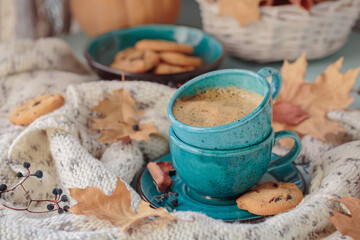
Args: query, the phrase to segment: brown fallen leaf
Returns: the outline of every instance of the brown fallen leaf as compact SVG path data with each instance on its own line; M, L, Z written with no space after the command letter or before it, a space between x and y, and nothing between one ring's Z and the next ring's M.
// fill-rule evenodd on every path
M281 73L283 80L282 87L280 93L277 98L276 101L280 101L284 102L288 101L291 102L295 96L299 94L298 92L300 91L300 86L307 82L305 82L305 76L308 63L307 62L305 53L303 53L295 62L291 63L285 60L281 69Z
M126 124L122 123L119 123L113 124L111 129L104 129L101 131L101 135L98 140L100 142L107 143L114 142L122 140L128 140L129 138L135 140L139 141L144 140L148 142L150 141L150 135L154 133L158 133L160 131L155 127L153 122L148 122L150 123L140 124L133 124L138 126L138 130L134 130L134 129L133 125Z
M304 54L293 63L285 61L281 70L283 78L283 87L276 101L281 102L286 102L294 105L298 107L308 114L309 118L301 122L295 126L275 121L273 122L273 126L276 131L287 129L293 130L301 136L306 135L310 135L315 138L324 141L328 140L327 136L335 135L344 133L345 129L338 123L331 121L327 118L326 114L331 111L347 108L354 100L349 94L355 83L356 78L360 71L360 67L356 69L351 69L343 74L340 72L343 61L343 58L332 64L320 75L317 78L312 84L305 81L305 76L307 63L305 54Z
M135 117L142 117L144 113L136 111L135 106L137 103L135 99L131 97L130 93L124 89L113 90L111 94L105 94L103 100L98 103L99 104L91 109L102 115L100 118L94 118L91 127L94 130L100 130L101 134L98 140L99 142L108 143L114 142L122 140L133 139L139 141L143 140L150 141L150 134L160 132L155 127L153 122L143 124L139 124Z
M160 163L150 162L147 164L147 168L155 185L156 185L157 191L160 193L165 193L169 188L171 186L173 182L168 173L172 167L173 166L169 166L167 165L169 164L164 164L165 162L159 162ZM171 165L170 161L165 163L169 163Z
M336 228L340 231L342 235L346 235L350 236L355 240L360 240L360 199L354 197L348 196L346 198L334 199L330 200L333 201L339 202L343 204L347 207L351 214L351 216L338 212L334 210L332 211L334 215L330 217L329 218Z
M137 103L135 99L131 97L130 93L124 89L119 89L117 90L113 90L111 94L104 94L104 99L98 103L99 104L91 109L95 111L106 116L106 117L102 119L111 118L115 118L121 122L125 122L133 120L134 116L139 116L140 118L144 114L136 111L134 107Z
M170 222L178 218L171 214L164 208L160 208L154 209L147 203L141 200L139 204L138 213L135 212L131 205L131 194L122 181L118 177L115 190L112 195L108 196L97 187L88 187L84 189L74 188L69 189L71 197L77 201L78 203L70 208L71 212L78 215L94 216L100 219L109 220L114 226L120 226L119 231L121 231L127 228L133 224L147 218L156 216L158 220L159 218Z
M250 22L255 21L260 19L260 9L259 11L260 0L219 0L219 15L222 16L230 16L235 17L241 26L246 27Z
M293 126L295 126L299 124L303 121L307 119L309 115L299 107L290 103L286 102L275 102L273 106L273 120L277 122L282 123Z

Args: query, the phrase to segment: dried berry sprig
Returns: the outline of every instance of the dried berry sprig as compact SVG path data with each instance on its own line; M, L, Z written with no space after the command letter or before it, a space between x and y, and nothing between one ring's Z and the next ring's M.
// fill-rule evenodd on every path
M169 198L170 200L170 202L173 207L177 207L178 205L178 201L177 197L180 195L176 192L174 192L168 191L170 192L163 193L160 195L154 197L155 200L158 205L162 204L163 202L168 200Z
M66 195L62 195L62 188L54 188L52 192L54 195L54 199L36 200L31 198L30 194L26 189L23 184L28 178L33 176L39 178L43 178L43 173L41 170L37 170L35 173L31 173L29 169L31 165L29 162L24 162L23 167L27 170L27 174L24 176L20 171L15 175L19 178L23 178L21 181L10 189L7 188L7 185L3 184L0 185L0 199L2 194L8 192L14 191L16 188L21 187L25 193L27 197L28 201L26 208L17 208L11 207L1 202L0 204L5 207L17 211L26 211L32 213L46 213L56 211L60 214L64 212L68 212L70 206L66 205L62 207L58 204L61 202L68 202L68 198ZM47 206L47 211L35 211L29 210L30 205L34 202L38 203L43 202L50 202Z

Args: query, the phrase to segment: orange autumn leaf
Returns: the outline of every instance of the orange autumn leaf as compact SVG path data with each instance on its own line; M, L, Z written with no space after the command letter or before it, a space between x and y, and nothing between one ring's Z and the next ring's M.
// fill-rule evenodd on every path
M94 118L91 127L94 130L100 130L101 134L98 140L99 142L108 143L129 139L133 139L139 141L143 140L150 141L150 134L160 132L155 127L153 122L143 124L139 124L135 117L140 117L145 115L141 112L136 111L135 106L137 103L134 98L132 98L129 92L124 89L113 90L111 94L104 94L104 99L98 103L99 104L91 109L99 113L103 116L99 118Z
M293 63L285 61L281 70L283 78L283 87L276 101L290 103L300 108L308 114L309 118L294 126L279 122L274 121L273 126L276 131L287 129L293 130L301 136L306 135L310 135L315 138L321 140L326 141L329 136L344 133L345 129L338 123L331 121L327 118L326 114L331 111L347 108L354 100L349 94L355 83L357 75L359 74L360 68L350 70L343 74L340 72L343 61L343 58L332 64L312 83L306 82L305 77L307 63L305 54L304 54Z
M110 117L116 117L118 121L125 122L132 120L134 116L143 116L143 113L137 112L134 107L137 103L135 99L131 97L130 93L124 89L119 89L117 90L113 90L111 94L104 94L104 99L98 103L99 104L91 109L95 111L108 117L109 113L111 113Z
M176 217L168 212L165 208L160 208L154 209L147 203L141 200L139 204L138 212L137 214L131 205L131 194L122 181L118 177L115 190L112 195L108 196L97 187L88 187L84 189L74 188L69 189L72 198L79 202L69 209L71 212L78 215L94 216L100 219L109 220L114 226L120 226L119 231L121 231L127 228L133 224L147 218L156 216L157 217L167 221L172 221L176 219Z
M345 198L343 198L335 200L336 199L330 200L333 201L339 202L345 205L350 212L351 216L333 210L333 216L329 217L330 220L334 225L341 233L342 235L346 235L350 236L355 240L360 240L360 199L354 197L348 196Z
M230 16L235 17L241 26L246 27L250 22L255 21L260 19L260 9L259 11L260 0L219 0L219 12L220 16Z

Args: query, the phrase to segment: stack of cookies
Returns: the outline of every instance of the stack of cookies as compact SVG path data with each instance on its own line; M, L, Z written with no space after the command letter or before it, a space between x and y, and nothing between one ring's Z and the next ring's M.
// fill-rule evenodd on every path
M111 67L127 72L140 73L151 72L157 74L171 74L191 71L202 65L202 59L194 56L190 56L194 51L192 46L175 42L162 40L150 40L144 39L136 43L134 47L131 47L118 52L115 56Z

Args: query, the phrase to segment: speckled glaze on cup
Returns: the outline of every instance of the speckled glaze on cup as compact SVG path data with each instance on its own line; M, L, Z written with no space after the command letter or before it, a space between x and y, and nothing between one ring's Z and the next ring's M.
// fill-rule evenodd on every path
M175 133L183 141L190 145L201 148L208 149L235 149L250 146L259 143L269 135L271 131L272 113L272 99L275 99L279 93L282 85L282 78L279 72L271 68L263 68L257 73L245 70L232 69L220 70L201 75L191 80L178 89L171 98L168 105L168 115ZM229 87L234 86L255 92L263 96L264 98L260 105L248 115L236 121L223 125L212 127L198 127L185 124L177 120L174 116L172 110L176 99L188 95L193 95L207 88L222 87ZM270 76L273 78L270 85L266 78Z
M298 136L294 132L286 130L274 133L272 129L269 136L261 142L253 146L231 150L207 150L191 146L185 143L178 138L170 126L169 134L170 138L170 150L172 158L172 163L178 175L188 188L188 193L199 200L209 197L221 200L228 200L234 198L247 191L257 183L266 172L283 166L288 164L295 160L301 149L301 142ZM289 137L295 140L295 144L291 150L284 156L276 159L270 162L271 156L272 148L280 139ZM222 204L222 201L212 201L212 204Z

